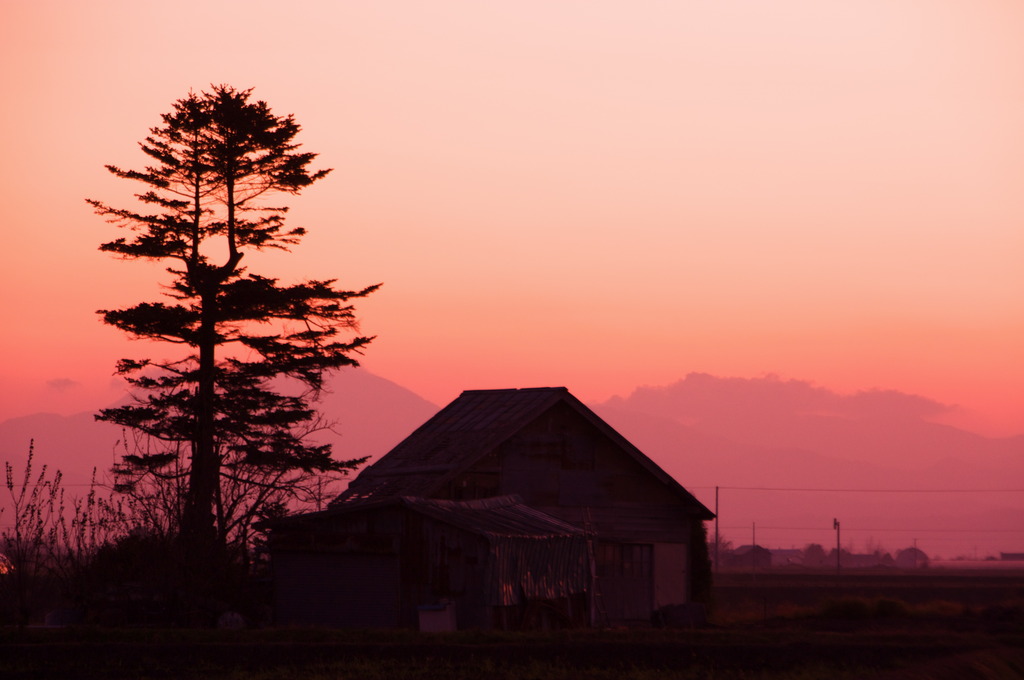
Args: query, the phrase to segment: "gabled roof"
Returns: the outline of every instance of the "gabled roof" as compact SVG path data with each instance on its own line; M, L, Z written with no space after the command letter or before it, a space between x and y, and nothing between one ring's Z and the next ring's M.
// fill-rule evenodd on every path
M732 555L745 555L754 551L761 552L775 552L759 545L753 545L745 544L747 545L742 545L732 550Z
M437 494L450 479L463 472L554 406L563 403L580 415L673 492L703 520L714 516L675 480L571 394L565 387L466 391L411 434L377 462L363 470L331 505L336 505L395 496L429 497Z

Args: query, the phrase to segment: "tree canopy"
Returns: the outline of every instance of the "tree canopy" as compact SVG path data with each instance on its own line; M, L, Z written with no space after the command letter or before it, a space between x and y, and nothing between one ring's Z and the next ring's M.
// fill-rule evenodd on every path
M133 336L161 342L173 350L171 358L133 358L120 360L115 371L134 388L130 404L101 410L96 418L137 431L143 444L127 454L118 469L129 483L164 479L181 492L170 503L179 535L194 545L220 546L243 538L254 518L295 494L310 474L351 471L364 460L335 460L329 445L310 444L307 435L322 424L312 404L322 387L325 371L358 364L356 357L373 338L360 335L352 300L370 295L380 284L356 290L341 290L335 280L309 280L287 285L241 266L246 252L270 249L288 250L299 243L306 229L286 225L287 208L273 203L281 195L294 195L328 175L330 169L311 169L316 154L301 151L295 139L301 129L292 115L276 116L265 102L252 100L252 91L222 85L178 99L139 145L150 163L139 171L106 166L115 176L140 184L139 207L123 208L88 199L95 211L126 230L123 236L102 244L99 249L127 259L167 262L166 298L99 312L103 321Z

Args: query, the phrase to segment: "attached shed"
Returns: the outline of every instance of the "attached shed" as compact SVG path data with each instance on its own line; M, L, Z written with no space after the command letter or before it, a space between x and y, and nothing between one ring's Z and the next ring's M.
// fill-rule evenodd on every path
M509 628L581 625L586 617L586 594L590 579L586 540L581 530L524 505L518 497L507 496L473 501L455 501L402 497L333 508L321 513L297 516L276 524L273 533L276 614L279 623L349 627L416 627L427 612L450 609L450 620L460 628Z
M415 503L439 502L466 503L513 495L522 500L520 505L587 540L590 580L586 587L588 610L585 623L592 625L646 625L660 615L692 603L700 578L709 578L703 522L715 516L663 470L561 386L556 388L466 391L375 463L363 470L325 512L296 517L272 528L271 549L277 586L278 616L284 622L316 623L327 619L310 613L322 600L323 579L352 578L373 570L376 585L386 572L411 559L392 544L391 565L342 566L321 552L315 569L312 557L299 560L291 546L302 540L315 545L343 517L363 517L368 507L391 507L401 498L400 508L411 512ZM412 625L407 616L388 616L335 619L337 625ZM458 624L491 626L467 613ZM451 521L450 525L475 536L473 525ZM508 572L509 588L515 590L523 578ZM396 602L410 602L403 591L387 596ZM459 597L483 601L484 596L465 591ZM392 590L398 587L397 576L390 580ZM551 530L539 532L549 537L556 535Z

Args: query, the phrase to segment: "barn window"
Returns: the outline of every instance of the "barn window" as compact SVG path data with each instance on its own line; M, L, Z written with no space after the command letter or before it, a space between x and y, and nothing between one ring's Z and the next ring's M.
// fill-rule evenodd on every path
M650 577L652 573L652 566L653 546L649 544L626 544L600 543L596 555L598 577Z
M472 500L491 497L498 495L499 483L499 477L498 473L476 472L469 472L454 480L449 485L449 499L454 500Z

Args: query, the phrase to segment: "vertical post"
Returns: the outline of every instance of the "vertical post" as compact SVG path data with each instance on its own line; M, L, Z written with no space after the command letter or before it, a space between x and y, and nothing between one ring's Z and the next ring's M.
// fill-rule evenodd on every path
M718 575L720 561L719 548L720 543L719 536L719 488L717 485L715 488L715 541L714 558L715 574Z
M757 553L756 534L756 522L752 522L752 542L751 555L753 578L756 580Z
M841 575L840 574L841 568L841 553L840 530L840 523L838 519L834 518L834 527L837 536L836 551L837 576Z

